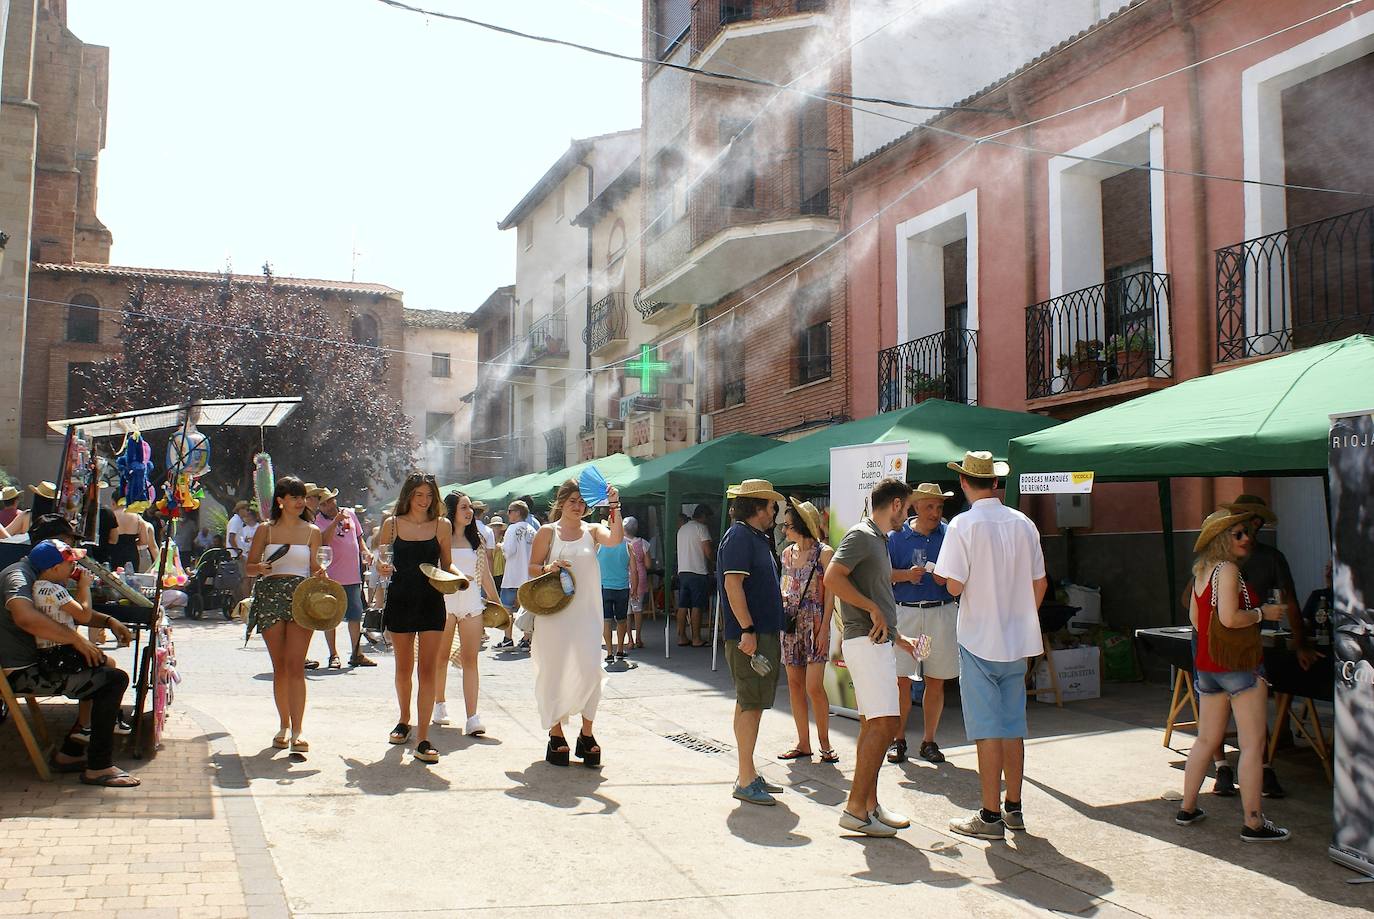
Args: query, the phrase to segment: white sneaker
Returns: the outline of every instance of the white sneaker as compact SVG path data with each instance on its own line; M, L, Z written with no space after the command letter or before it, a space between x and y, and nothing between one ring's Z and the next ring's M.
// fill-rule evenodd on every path
M897 828L887 824L878 819L876 815L870 814L863 818L858 817L845 810L839 820L839 825L848 832L878 837L891 837L896 835Z
M465 734L474 736L485 734L485 728L479 716L475 714L468 718L464 730Z
M450 721L446 706L446 702L435 703L432 718L432 722L437 725L448 725Z
M879 803L873 813L873 817L885 824L898 829L904 829L910 827L910 820L904 815L889 810Z

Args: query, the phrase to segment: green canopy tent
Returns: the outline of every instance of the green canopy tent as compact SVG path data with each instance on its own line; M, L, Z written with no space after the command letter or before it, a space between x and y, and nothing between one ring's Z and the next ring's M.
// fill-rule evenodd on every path
M440 496L444 496L453 491L458 491L470 496L478 496L496 489L504 482L509 480L505 476L494 476L468 483L452 483L440 486Z
M1356 336L1198 378L1074 419L1054 428L1014 438L1009 451L1014 478L1008 484L1008 501L1016 501L1020 473L1092 471L1097 482L1157 481L1165 543L1171 621L1177 616L1170 478L1179 477L1326 475L1330 414L1368 409L1374 400L1374 336Z
M525 476L499 484L492 489L493 500L488 500L489 504L506 502L527 494L546 505L551 502L559 486L568 479L577 479L586 468L595 465L609 483L618 487L622 481L627 481L633 471L643 460L629 457L621 452L597 459Z
M725 471L728 482L737 483L746 478L765 478L778 489L805 488L816 490L830 481L830 448L902 440L910 440L908 479L913 482L949 479L948 461L961 459L966 450L989 450L999 459L1005 459L1010 438L1058 425L1058 421L1045 416L929 399L912 407L830 427L755 456L732 463Z

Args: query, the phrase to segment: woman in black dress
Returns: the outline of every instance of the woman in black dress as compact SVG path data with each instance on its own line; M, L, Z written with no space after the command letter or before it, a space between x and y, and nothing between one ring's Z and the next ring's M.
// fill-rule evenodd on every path
M448 649L443 647L446 613L444 599L418 567L425 562L447 572L451 564L451 524L442 514L435 476L415 472L406 478L395 506L394 514L383 527L377 545L392 545L393 557L390 565L379 564L379 572L391 575L391 585L387 588L384 615L385 628L390 632L395 656L395 680L400 717L388 740L395 745L408 742L412 731L411 710L412 672L417 680L415 758L427 763L437 763L440 755L427 738L435 697L438 662Z

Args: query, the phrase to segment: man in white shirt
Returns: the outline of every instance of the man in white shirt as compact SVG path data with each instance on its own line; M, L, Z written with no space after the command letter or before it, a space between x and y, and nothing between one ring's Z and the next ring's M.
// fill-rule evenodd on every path
M533 542L538 531L529 521L529 507L523 500L512 500L508 507L509 523L501 545L506 560L505 571L499 591L500 601L510 614L512 620L507 624L505 638L494 646L497 650L508 649L514 646L512 637L513 623L519 607L517 596L518 588L529 580L528 570ZM520 642L520 650L528 650L530 645L530 634L525 632Z
M1006 463L994 461L990 452L967 452L962 463L947 464L960 474L961 487L971 507L949 522L934 574L945 579L948 592L959 599L957 629L960 663L960 691L967 738L976 742L983 809L964 820L951 821L950 830L963 835L994 840L1005 839L1005 829L1025 830L1021 799L1024 763L1026 659L1043 651L1038 611L1048 585L1038 529L1025 515L1002 504L996 496L999 478L1010 473ZM1006 782L1005 804L1001 796L1003 776Z
M483 502L477 501L472 503L475 521L481 537L488 551L494 550L496 546L496 538L493 530L484 520L488 512L488 506Z
M712 590L710 562L714 555L713 539L706 523L710 515L709 506L700 503L695 509L692 519L682 524L677 533L677 554L678 590L676 620L677 626L677 645L701 647L706 644L701 638L701 625L703 614L709 604ZM689 640L687 629L689 622L691 636Z

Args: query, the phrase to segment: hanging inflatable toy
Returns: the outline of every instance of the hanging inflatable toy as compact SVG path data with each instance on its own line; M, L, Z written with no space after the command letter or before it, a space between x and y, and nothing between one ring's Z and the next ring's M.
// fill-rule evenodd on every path
M271 511L275 486L274 472L271 457L267 452L260 452L254 456L254 489L260 517L266 517Z
M199 509L202 491L194 486L190 476L184 472L176 475L172 482L166 488L162 499L158 500L155 506L161 516L171 519L181 518L186 512Z
M153 467L151 460L151 447L136 429L127 435L114 463L119 473L119 488L116 501L133 513L140 513L149 507L154 495L150 480Z
M194 479L205 475L210 469L211 446L208 437L191 425L184 430L178 430L169 437L167 449L167 467L169 474L185 473Z

